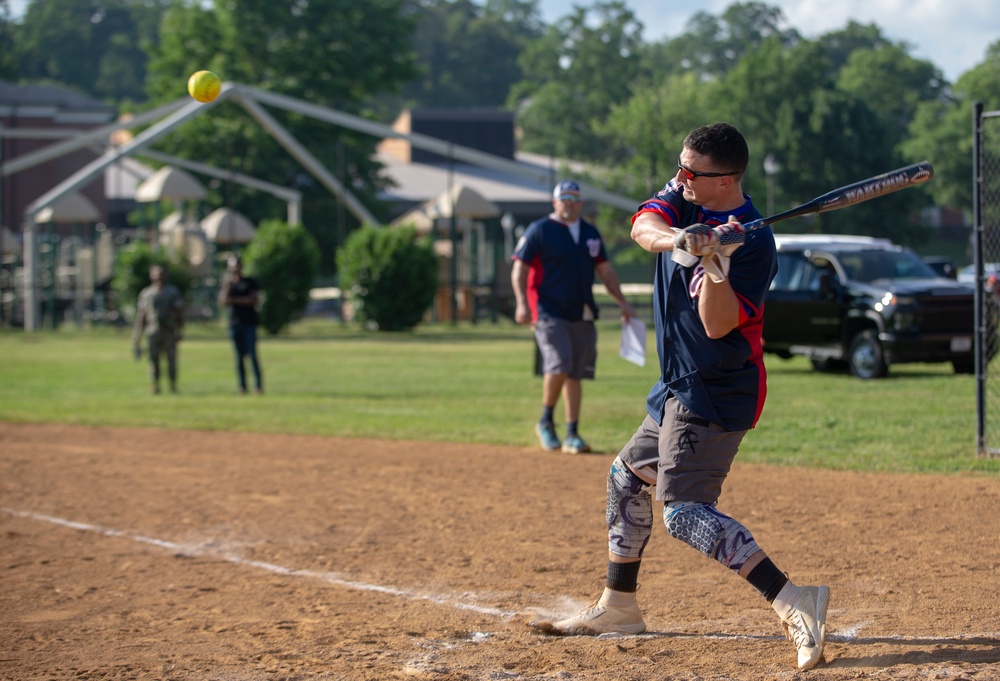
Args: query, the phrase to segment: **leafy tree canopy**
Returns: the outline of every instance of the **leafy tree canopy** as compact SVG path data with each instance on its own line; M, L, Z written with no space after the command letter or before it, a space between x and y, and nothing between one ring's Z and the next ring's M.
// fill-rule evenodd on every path
M159 20L171 0L46 0L29 3L18 31L15 52L19 78L22 82L53 82L63 84L109 102L145 101L144 80L148 57L147 48L158 41Z
M575 7L574 12L549 29L541 39L530 44L520 57L525 79L514 85L508 102L519 109L519 125L523 131L523 147L528 150L579 159L600 157L604 146L594 129L616 103L630 96L630 85L639 73L639 52L643 26L621 0L608 2L596 2L591 8Z
M417 74L408 40L415 20L403 12L404 0L367 0L363 3L301 2L294 0L229 0L206 6L196 3L176 3L164 18L163 39L150 60L148 86L155 103L183 96L188 74L201 69L213 70L227 81L234 81L343 111L359 113L376 93L394 90ZM333 272L335 249L358 222L338 206L336 200L242 109L227 103L184 126L162 144L174 153L303 191L303 222L321 246L321 271ZM272 117L301 143L376 215L382 211L376 195L384 185L372 156L378 139L282 111L275 111ZM229 184L217 190L225 195L225 203L256 221L284 213L277 201Z

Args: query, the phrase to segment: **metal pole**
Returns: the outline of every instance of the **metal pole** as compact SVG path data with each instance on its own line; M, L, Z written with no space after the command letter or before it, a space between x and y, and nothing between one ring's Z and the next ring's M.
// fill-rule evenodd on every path
M43 282L45 293L45 309L50 328L54 330L57 326L56 313L56 279L58 250L56 243L55 221L49 221L47 229L47 236L45 264L48 272L47 283Z
M5 256L4 243L4 230L5 224L3 208L3 200L5 184L2 173L0 175L0 276L2 276L2 261ZM3 125L0 123L0 167L2 167L3 159L3 149L5 142ZM0 328L4 325L3 285L0 285ZM11 270L11 276L14 272L13 266Z
M472 324L477 324L478 310L478 296L475 294L479 284L478 280L479 276L478 260L479 252L478 224L471 220L468 229L468 243L470 256L469 273L470 302L471 306L470 312Z
M452 143L449 141L448 168L448 193L451 201L450 214L450 233L451 249L450 272L450 289L451 295L450 306L451 324L457 324L457 261L458 257L457 238L457 228L455 210L455 198L453 192L453 170Z
M23 233L24 258L22 287L24 294L24 331L36 331L39 327L38 291L36 287L38 278L37 267L37 226L32 215L27 219Z
M982 122L983 102L976 102L974 106L973 129L974 144L973 153L973 259L975 271L974 304L974 363L976 379L976 405L977 423L976 446L978 456L986 456L987 446L985 432L985 382L986 378L985 363L984 297L983 230L981 208L982 176L982 154L983 132Z

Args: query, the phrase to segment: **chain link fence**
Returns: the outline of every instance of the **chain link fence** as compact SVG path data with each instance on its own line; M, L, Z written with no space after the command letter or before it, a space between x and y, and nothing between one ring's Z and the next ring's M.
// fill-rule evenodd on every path
M981 104L977 103L974 112L974 201L973 261L976 273L976 311L975 326L977 393L977 455L985 457L1000 457L1000 359L997 352L997 322L1000 312L1000 111L984 112Z

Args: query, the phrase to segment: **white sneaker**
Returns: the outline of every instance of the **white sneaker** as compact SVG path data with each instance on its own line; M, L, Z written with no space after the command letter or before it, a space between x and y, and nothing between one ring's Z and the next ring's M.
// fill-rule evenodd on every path
M788 639L794 642L798 653L798 668L804 671L812 668L822 656L825 639L826 618L829 598L829 588L825 586L800 586L800 592L787 616L782 621L782 626Z
M638 634L644 632L646 628L640 609L634 600L627 605L621 606L613 606L609 604L602 598L573 617L554 622L552 626L554 632L566 635L596 635L608 633Z

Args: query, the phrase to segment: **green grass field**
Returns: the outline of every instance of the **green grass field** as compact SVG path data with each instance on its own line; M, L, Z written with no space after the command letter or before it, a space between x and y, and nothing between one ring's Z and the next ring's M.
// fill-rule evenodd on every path
M407 334L373 334L332 321L311 320L297 324L285 336L261 338L259 350L265 373L266 395L237 395L231 346L221 323L190 325L180 351L180 395L150 394L146 363L132 359L128 330L64 328L27 334L12 330L0 331L0 420L10 422L57 422L94 425L226 430L536 446L532 427L540 412L541 379L532 375L533 347L529 329L508 323L425 326ZM841 469L910 472L1000 472L1000 461L975 456L975 382L972 376L955 376L947 363L893 366L889 379L864 382L845 375L815 373L804 359L781 360L768 355L769 397L760 425L744 439L741 461ZM644 368L618 358L619 327L615 322L601 321L597 380L585 383L581 432L599 452L613 453L626 442L643 417L645 396L658 371L650 337L647 349L652 354ZM557 407L557 426L562 424L562 403Z

